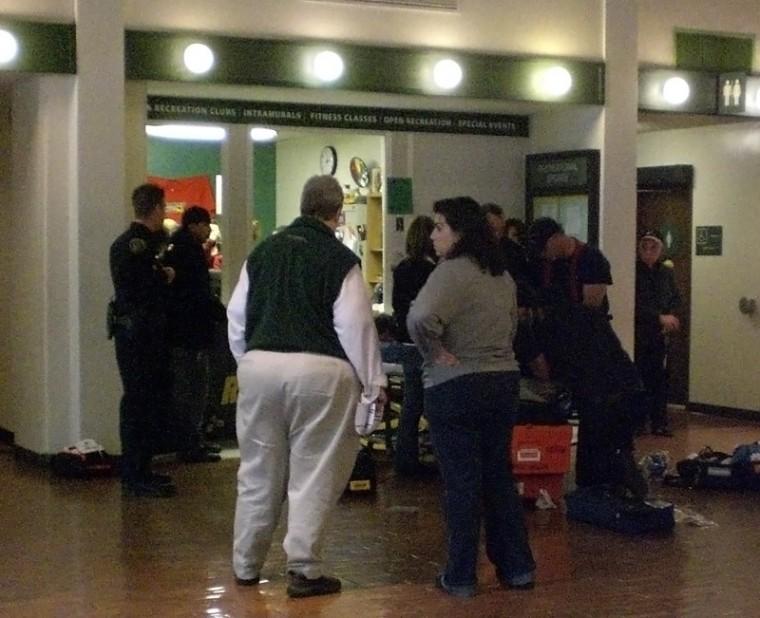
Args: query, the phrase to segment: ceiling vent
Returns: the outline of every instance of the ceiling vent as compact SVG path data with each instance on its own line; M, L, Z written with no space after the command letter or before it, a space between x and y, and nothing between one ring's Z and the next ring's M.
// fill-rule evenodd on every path
M327 2L369 6L384 6L402 8L416 8L446 10L458 10L458 0L310 0L314 2Z

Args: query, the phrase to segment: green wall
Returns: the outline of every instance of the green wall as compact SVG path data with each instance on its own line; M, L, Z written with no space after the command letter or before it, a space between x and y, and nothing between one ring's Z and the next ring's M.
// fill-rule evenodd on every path
M148 138L148 163L147 167L149 175L173 178L202 175L208 175L212 190L214 186L214 176L221 173L221 147L219 143L178 141L155 138Z
M221 173L221 147L220 143L177 141L148 137L148 158L147 167L149 175L173 178L202 175L208 175L213 190L216 175ZM265 238L274 230L276 218L276 144L255 144L254 149L253 190L253 205L255 216L260 222L260 238Z
M254 144L254 184L254 217L259 220L260 230L260 239L264 239L272 233L276 225L276 144Z

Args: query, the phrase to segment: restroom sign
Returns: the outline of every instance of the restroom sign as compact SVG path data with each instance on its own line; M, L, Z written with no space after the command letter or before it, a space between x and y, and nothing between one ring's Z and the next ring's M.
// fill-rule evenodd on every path
M719 113L724 114L739 114L744 112L746 107L746 97L747 77L745 73L726 73L720 75L718 93L719 109Z

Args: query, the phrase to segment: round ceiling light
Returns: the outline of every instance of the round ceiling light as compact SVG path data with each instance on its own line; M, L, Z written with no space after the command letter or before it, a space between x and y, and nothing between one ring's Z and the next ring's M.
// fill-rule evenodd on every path
M340 55L333 51L326 50L318 53L314 58L312 68L314 74L321 82L332 82L336 80L343 74L344 68L344 63Z
M539 73L537 86L540 93L545 96L552 98L558 98L567 94L572 87L573 80L571 74L566 68L559 66L555 66L544 70Z
M463 75L461 67L457 62L451 59L443 59L436 63L433 70L433 80L437 87L446 90L450 90L456 88L461 82Z
M273 141L277 137L278 133L276 130L270 128L262 127L255 127L250 130L250 135L251 139L255 142L266 142Z
M202 74L208 72L212 67L214 63L214 55L211 49L206 45L197 43L186 46L183 57L185 65L190 72L197 74Z
M10 62L17 56L18 50L18 43L15 36L6 30L0 30L0 64L5 64Z
M690 96L690 88L688 82L681 77L671 77L664 82L662 92L663 97L668 104L675 105L679 105L684 103Z

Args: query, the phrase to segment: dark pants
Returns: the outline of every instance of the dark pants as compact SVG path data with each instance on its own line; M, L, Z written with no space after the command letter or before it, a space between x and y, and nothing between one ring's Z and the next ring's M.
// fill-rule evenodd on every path
M136 337L126 332L115 334L116 357L124 392L120 405L121 472L123 483L143 482L151 473L151 458L158 451L162 432L166 423L171 383L169 364L168 346L164 345L156 337Z
M425 390L425 407L433 445L443 479L448 541L448 560L444 575L446 583L451 586L475 585L481 520L482 513L485 525L487 557L496 567L498 576L508 581L533 572L535 565L529 545L520 499L515 487L509 452L516 409L519 375L515 371L464 375Z
M637 343L635 350L635 361L644 387L644 391L641 401L641 409L640 420L642 425L646 423L647 418L650 422L652 429L664 428L668 426L667 409L668 387L668 375L666 362L667 352L667 345L663 342L654 342L649 344Z
M633 442L635 406L636 395L621 395L616 397L595 399L576 396L574 400L579 413L578 442L576 456L576 484L580 487L610 484L617 485L624 481L628 466L633 456Z
M183 348L172 348L171 353L172 387L172 423L176 432L177 450L189 453L199 450L203 443L203 424L208 400L210 367L209 362L209 352L205 350L195 350Z
M394 467L398 472L411 471L419 465L419 422L424 410L424 391L422 379L422 358L415 345L403 345L401 361L403 366L404 380L403 403L397 431L397 438L394 456Z

